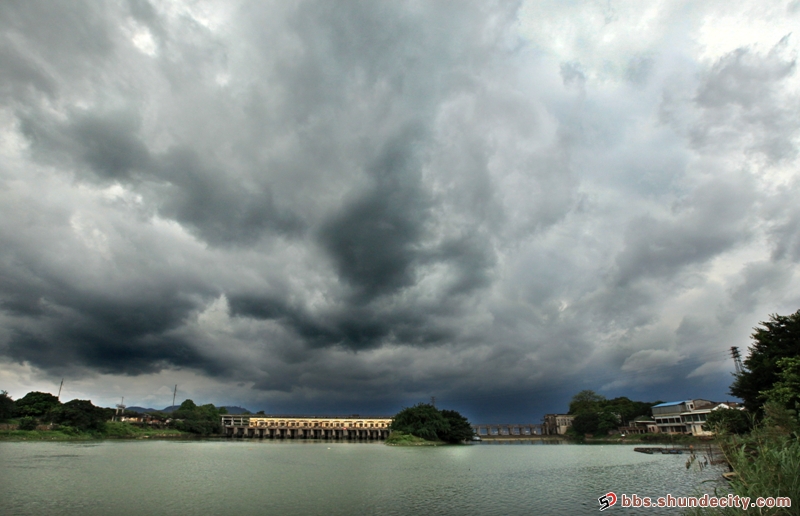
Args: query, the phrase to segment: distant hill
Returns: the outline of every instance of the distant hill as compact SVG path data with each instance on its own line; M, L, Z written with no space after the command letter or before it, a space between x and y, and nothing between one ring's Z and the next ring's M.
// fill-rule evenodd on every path
M136 406L130 406L126 407L126 411L141 413L150 413L157 412L170 413L178 409L180 406L170 406L163 409L159 409L147 408ZM248 409L242 407L234 406L225 406L217 408L225 408L229 414L240 414L244 412L248 411Z

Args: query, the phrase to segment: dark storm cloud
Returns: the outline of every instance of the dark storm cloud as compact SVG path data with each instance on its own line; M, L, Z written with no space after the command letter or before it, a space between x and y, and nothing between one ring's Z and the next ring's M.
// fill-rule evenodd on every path
M695 373L721 385L728 371L703 372L703 348L728 347L764 316L791 304L800 253L796 205L797 111L795 45L791 37L698 57L694 37L715 7L692 7L684 26L659 10L646 34L627 35L620 29L643 25L628 5L576 7L557 2L155 2L133 0L113 3L12 2L0 8L0 348L0 367L93 374L154 378L167 374L196 374L197 382L291 411L394 407L435 395L489 418L521 408L559 411L572 390L605 386L608 394L638 389L644 399L669 397L676 379Z
M189 296L184 289L189 285L178 285L169 279L125 292L99 292L88 286L72 285L69 279L52 277L49 271L17 264L14 268L4 266L0 272L3 283L3 308L22 317L28 321L12 331L12 337L5 347L7 356L20 361L27 360L42 368L67 370L86 367L106 373L139 374L155 371L166 366L194 367L215 375L223 368L220 364L205 358L185 340L171 333L182 325L189 313L198 308L199 298ZM192 285L196 295L207 291L202 285ZM10 253L0 253L6 259Z
M210 167L194 149L177 147L153 156L138 134L141 126L140 116L130 110L105 113L73 113L67 123L30 116L21 116L21 128L43 161L49 164L73 160L75 173L79 179L108 185L117 182L133 186L146 195L152 206L161 215L180 221L210 243L216 244L241 242L246 243L256 240L265 232L273 231L290 233L302 230L303 222L289 210L277 206L269 185L238 177L219 167Z
M320 240L335 262L340 275L353 286L358 297L367 301L377 295L388 294L414 282L413 267L420 253L419 248L429 202L420 186L419 160L414 158L414 142L412 129L389 143L374 164L370 166L369 174L374 183L366 193L360 195L324 225L320 233Z
M362 302L355 305L344 305L320 314L313 314L301 307L287 305L283 300L244 295L230 295L229 304L231 316L275 321L292 330L307 345L313 348L340 346L353 350L374 348L391 343L402 343L406 345L430 345L447 341L456 334L450 329L436 325L429 317L416 311L393 308L388 309L377 306L364 306Z
M158 165L161 178L167 181L167 186L153 188L159 192L160 213L196 229L200 236L211 243L248 243L258 239L264 232L294 233L303 229L303 222L288 209L277 206L270 188L266 184L246 186L228 178L222 169L204 167L200 157L190 150L178 150L169 153Z

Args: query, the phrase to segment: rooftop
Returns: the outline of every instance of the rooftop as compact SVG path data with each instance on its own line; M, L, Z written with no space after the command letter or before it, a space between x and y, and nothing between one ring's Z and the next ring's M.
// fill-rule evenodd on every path
M654 406L653 408L660 407L664 407L673 406L689 402L690 400L685 400L681 401L678 401L662 403Z

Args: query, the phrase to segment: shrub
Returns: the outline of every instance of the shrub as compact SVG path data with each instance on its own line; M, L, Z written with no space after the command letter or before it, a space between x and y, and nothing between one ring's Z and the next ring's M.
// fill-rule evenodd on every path
M20 431L21 430L31 431L36 429L38 422L36 418L28 416L24 417L20 418L18 427Z

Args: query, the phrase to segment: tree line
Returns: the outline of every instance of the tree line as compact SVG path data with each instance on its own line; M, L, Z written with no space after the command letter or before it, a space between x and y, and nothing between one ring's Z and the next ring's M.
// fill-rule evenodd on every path
M568 414L575 416L572 425L572 433L579 435L590 434L606 434L610 431L616 431L619 426L627 426L639 416L650 416L652 407L662 401L649 402L633 401L626 397L618 397L610 400L590 390L585 390L576 394L570 402Z
M0 421L5 421L13 417L18 419L18 426L20 430L34 430L39 424L50 424L57 425L68 431L102 433L105 429L105 422L113 416L115 410L95 406L88 400L75 399L62 404L57 397L49 393L34 391L15 401L10 397L6 391L1 391L0 396Z
M0 391L0 422L15 419L20 430L33 430L40 425L47 425L51 428L67 433L86 433L100 435L106 434L108 424L115 414L115 409L97 407L89 400L81 400L77 399L61 403L57 397L49 393L34 391L17 400L13 400L6 391ZM213 404L197 405L188 398L172 413L158 412L148 415L163 423L165 427L199 435L210 435L218 433L220 425L220 416L228 413L224 407L217 408ZM130 417L144 416L130 411L125 414Z

